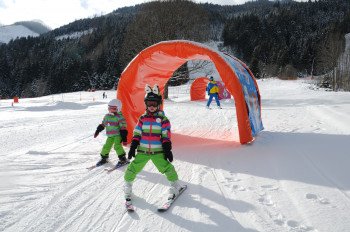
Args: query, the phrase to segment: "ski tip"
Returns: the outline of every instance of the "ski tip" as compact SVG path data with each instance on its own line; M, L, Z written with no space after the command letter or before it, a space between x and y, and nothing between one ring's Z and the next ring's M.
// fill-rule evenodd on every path
M184 185L180 188L179 193L173 200L172 198L172 202L170 202L166 203L157 209L158 212L164 212L168 210L176 199L177 199L179 195L187 189L187 185Z
M92 166L86 168L87 170L91 170L97 167L96 166L96 165Z
M187 189L187 185L183 185L180 189L180 193L186 190Z

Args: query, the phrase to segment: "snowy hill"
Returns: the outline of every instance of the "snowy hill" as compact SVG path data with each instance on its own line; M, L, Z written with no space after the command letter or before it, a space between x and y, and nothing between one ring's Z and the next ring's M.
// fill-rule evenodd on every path
M182 182L189 187L168 212L158 213L155 209L161 203L168 186L165 177L158 172L152 163L148 163L134 183L134 204L137 210L133 213L125 213L123 197L124 167L109 174L102 167L89 171L85 169L98 161L99 153L106 138L103 133L94 140L93 133L107 110L108 99L102 99L102 92L81 92L27 99L22 99L12 107L10 100L0 100L0 231L185 231L277 231L350 231L350 158L348 154L350 137L350 93L318 91L311 90L309 84L303 81L283 81L271 79L258 81L262 99L262 115L265 129L251 145L240 145L237 136L237 125L233 99L222 101L223 109L205 110L205 102L190 102L188 94L173 87L169 92L171 99L165 101L164 109L172 124L173 138L174 165ZM117 161L114 151L110 155L112 161L106 167L112 167ZM115 96L115 91L108 91L108 98Z
M39 34L32 31L26 27L22 25L11 25L7 26L1 26L0 29L0 42L3 43L8 43L11 39L15 39L17 38L30 36L34 37L39 36Z
M41 22L29 21L24 21L22 22L18 22L14 24L5 26L1 25L0 26L0 43L8 43L11 39L15 39L17 38L30 36L34 37L38 36L43 33L45 33L51 30L50 28L45 25Z
M22 21L14 23L14 25L22 25L26 27L32 31L36 33L41 34L46 33L52 30L51 28L42 21L40 20L34 20L30 21Z

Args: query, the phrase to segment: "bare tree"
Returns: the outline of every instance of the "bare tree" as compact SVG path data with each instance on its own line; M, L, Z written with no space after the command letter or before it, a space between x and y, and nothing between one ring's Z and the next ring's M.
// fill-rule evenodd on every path
M350 91L350 34L349 34L345 36L347 42L344 53L341 55L338 61L337 69L338 71L337 73L338 77L337 79L339 88L346 91Z
M190 78L190 74L200 72L202 75L207 76L211 75L213 72L213 64L211 61L203 60L192 60L191 65L188 65L188 62L187 62L178 68L173 74L173 75L166 84L164 92L164 98L167 99L168 97L168 86L175 86L179 85L184 84L191 80Z
M339 32L332 32L330 33L329 33L326 39L321 44L320 43L318 56L316 58L318 69L320 69L325 73L329 70L331 70L330 76L331 86L334 91L336 91L339 87L339 85L340 81L337 74L337 68L338 60L340 55L344 50L344 39L343 35Z

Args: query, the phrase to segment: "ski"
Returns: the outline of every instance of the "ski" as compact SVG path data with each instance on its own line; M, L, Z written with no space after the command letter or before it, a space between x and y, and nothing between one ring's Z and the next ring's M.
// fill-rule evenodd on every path
M104 164L100 165L94 165L90 167L87 167L87 168L89 171L94 169L98 167L103 165Z
M127 200L126 199L125 204L126 210L129 212L134 212L135 210L135 209L131 201L131 199Z
M96 164L92 166L86 168L89 170L89 171L94 169L95 168L103 165L107 163L108 163L108 161L102 164L98 164L101 162L99 162Z
M121 167L129 164L131 162L128 160L124 163L120 163L118 162L113 168L109 169L106 168L105 171L107 171L107 173L109 173Z
M88 169L90 171L91 170L97 167L98 166L94 165L90 167L85 168Z
M97 166L95 165L88 167L85 169L91 170L95 168Z
M185 185L179 190L179 194L173 198L167 200L162 206L158 208L158 212L163 212L167 211L179 196L187 189L187 185Z

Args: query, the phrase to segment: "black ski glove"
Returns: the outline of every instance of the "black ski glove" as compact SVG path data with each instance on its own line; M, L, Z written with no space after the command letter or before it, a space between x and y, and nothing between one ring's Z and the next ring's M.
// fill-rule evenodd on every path
M135 140L132 140L130 147L130 149L128 153L128 158L129 160L133 158L131 157L135 157L135 152L137 148L139 145L139 141Z
M99 125L98 126L95 132L94 137L95 139L99 134L100 132L104 130L104 126L101 124Z
M173 160L173 155L171 149L172 149L172 145L171 142L164 142L162 145L165 156L165 159L169 161L170 162L174 161Z
M122 139L121 142L124 144L122 145L127 145L127 139L128 131L126 130L120 130L120 134Z

